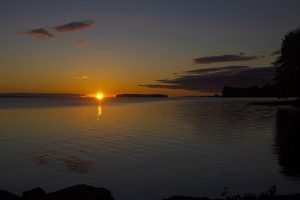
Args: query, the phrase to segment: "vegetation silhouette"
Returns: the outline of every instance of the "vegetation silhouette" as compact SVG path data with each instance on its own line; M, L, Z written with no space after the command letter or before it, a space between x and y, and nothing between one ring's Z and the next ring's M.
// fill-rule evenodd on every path
M224 198L211 199L213 198L203 197L199 197L181 196L179 195L170 197L162 200L298 200L300 199L300 195L299 193L290 195L275 195L277 191L277 188L274 184L268 191L259 193L260 194L250 193L245 193L241 195L237 194L232 195L230 194L225 186L224 191L222 194L222 197Z
M222 96L225 97L277 97L278 95L277 85L272 85L268 84L266 85L261 87L257 86L243 87L233 87L225 86L222 91Z
M257 86L243 87L234 87L226 86L223 88L222 95L225 97L280 97L278 98L285 97L283 98L292 97L300 97L300 29L296 29L289 32L285 35L282 41L280 50L274 53L279 56L272 64L275 69L274 80L276 84L269 85L269 84L261 87Z
M290 97L288 96L300 97L300 28L295 30L291 31L285 35L282 41L281 48L276 54L279 55L275 62L272 63L276 69L275 80L278 87L280 94L279 92L280 97Z
M246 193L242 195L230 195L226 187L224 188L224 192L222 194L223 197L225 197L225 200L269 200L274 199L277 190L277 186L273 185L269 190L265 192L261 192L260 194L250 193Z

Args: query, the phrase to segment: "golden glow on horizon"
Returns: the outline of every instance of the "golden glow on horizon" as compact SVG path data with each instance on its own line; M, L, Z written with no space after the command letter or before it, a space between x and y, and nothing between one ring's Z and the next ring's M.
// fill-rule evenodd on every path
M95 95L96 99L101 100L104 98L104 94L102 93L98 93Z

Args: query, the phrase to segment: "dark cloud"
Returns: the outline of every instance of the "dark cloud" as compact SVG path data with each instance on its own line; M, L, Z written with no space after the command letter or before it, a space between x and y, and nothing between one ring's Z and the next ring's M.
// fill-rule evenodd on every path
M246 56L239 54L241 55L228 55L212 56L206 57L196 58L193 60L194 64L208 64L222 62L231 62L244 61L248 61L256 59L258 59L258 57L256 56Z
M61 33L76 32L82 30L90 29L94 27L95 26L95 22L91 20L84 20L86 21L74 22L73 22L66 24L54 27L55 30Z
M58 32L63 33L74 32L82 30L89 29L93 28L95 26L95 22L91 20L84 20L86 21L74 22L58 26L55 26L54 29ZM39 28L37 29L33 29L25 32L21 32L21 34L32 36L37 38L38 39L49 39L54 38L54 34L51 33L44 28ZM88 45L88 42L83 40L78 40L74 42L76 43L74 44L82 46L84 45Z
M37 29L33 29L25 32L21 32L21 34L32 36L37 38L38 39L50 39L54 37L54 35L50 33L45 29L44 28L41 28Z
M194 70L186 71L183 73L190 74L206 75L210 74L223 72L234 71L232 70L237 71L242 70L250 68L249 66L226 66L224 67L207 68L202 69L198 69Z
M210 68L194 70L184 72L184 75L177 77L173 79L168 79L158 80L159 84L138 85L143 87L154 88L178 89L191 90L203 92L220 92L224 86L229 86L244 87L252 85L256 85L260 86L268 83L272 83L274 75L274 68L270 67L265 67L253 68L245 66L227 66L229 67Z

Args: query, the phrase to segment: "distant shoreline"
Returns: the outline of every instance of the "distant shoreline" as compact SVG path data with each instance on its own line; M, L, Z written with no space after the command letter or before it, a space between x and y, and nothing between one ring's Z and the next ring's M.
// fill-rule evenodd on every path
M64 93L0 93L0 98L9 98L14 97L23 98L27 98L38 97L36 98L45 97L81 97L85 95L80 94Z
M121 98L128 97L133 98L148 97L154 98L155 97L161 97L165 98L169 96L168 95L162 94L120 94L116 95L116 98Z

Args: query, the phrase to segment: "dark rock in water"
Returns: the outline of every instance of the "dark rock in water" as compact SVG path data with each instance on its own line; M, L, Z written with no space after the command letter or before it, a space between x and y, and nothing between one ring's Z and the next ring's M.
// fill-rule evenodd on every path
M39 187L32 189L28 191L23 192L22 199L29 200L41 200L45 199L46 193L44 190Z
M9 192L4 190L0 190L0 199L3 200L21 200L21 197L18 196Z
M109 190L102 188L98 188L82 184L83 185L78 185L70 187L60 190L56 192L50 193L47 194L47 200L114 200L114 199Z
M182 196L174 196L170 197L166 199L163 200L213 200L206 197L196 197Z

